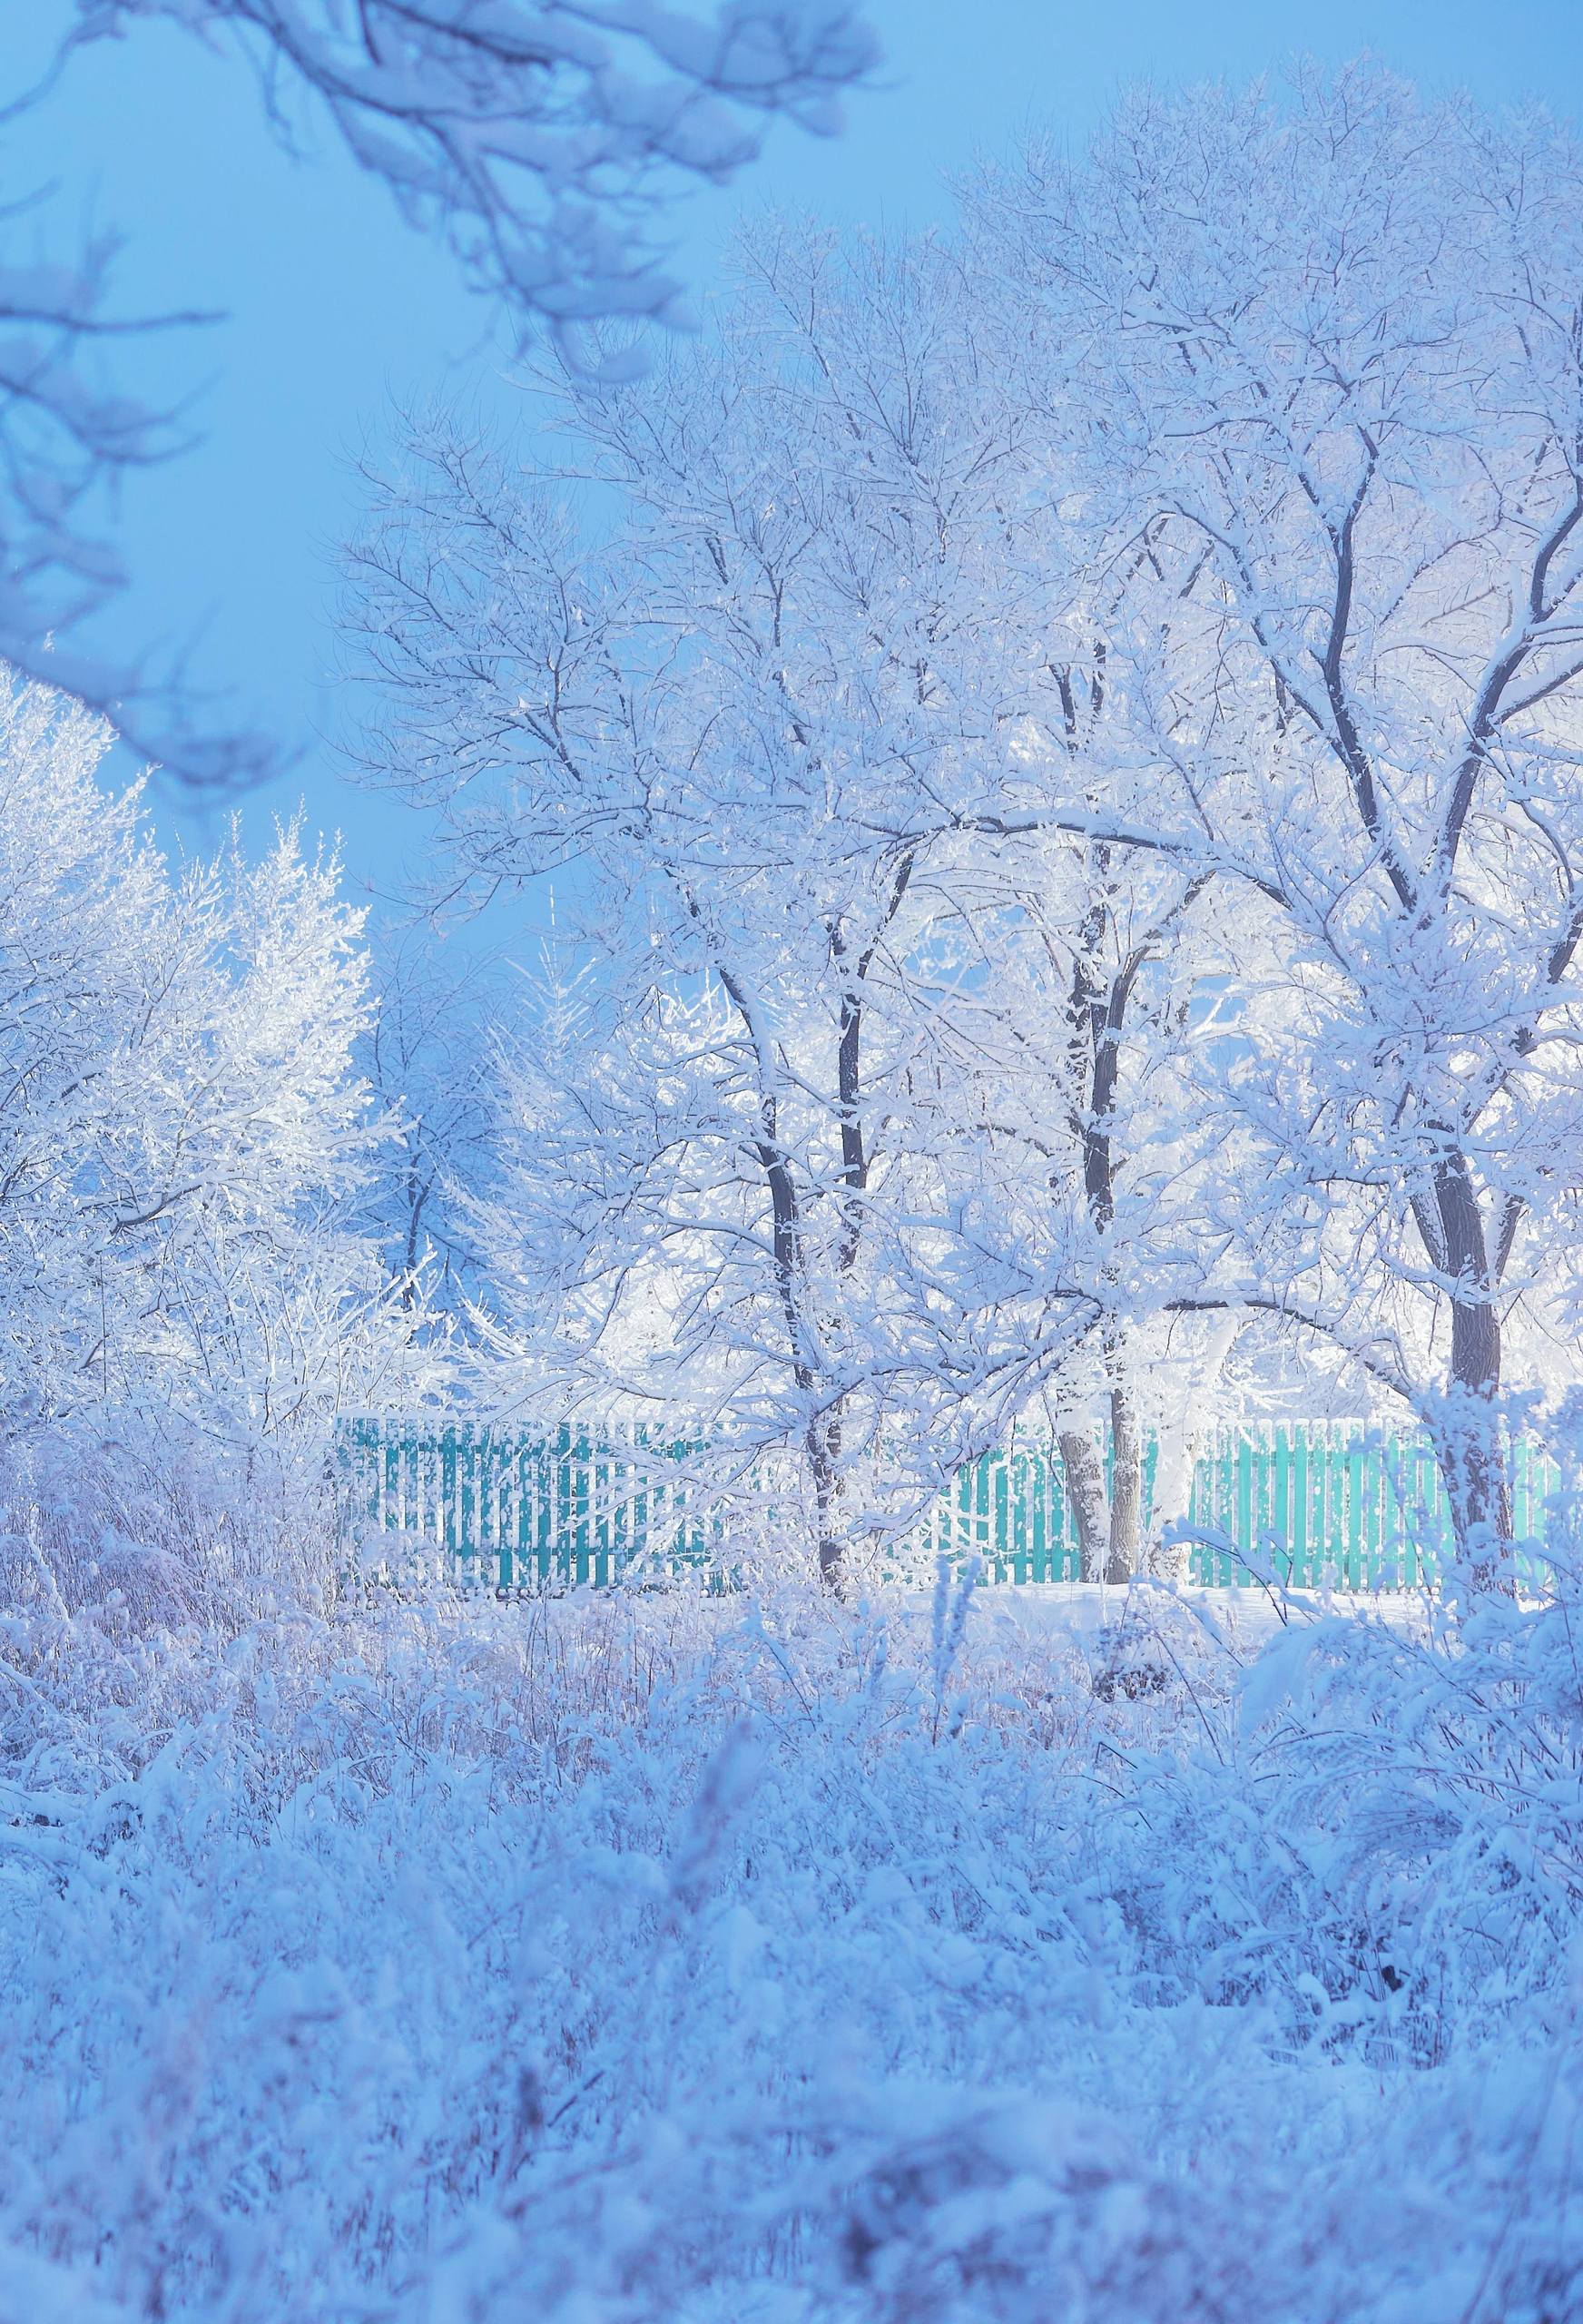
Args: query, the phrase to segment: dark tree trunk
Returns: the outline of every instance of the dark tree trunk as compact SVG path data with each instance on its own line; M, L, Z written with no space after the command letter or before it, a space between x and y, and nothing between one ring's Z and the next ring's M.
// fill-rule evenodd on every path
M805 1450L814 1492L816 1542L821 1581L836 1595L843 1594L844 1542L841 1520L841 1482L840 1420L827 1415L811 1419L805 1433Z
M1122 1031L1131 991L1145 954L1135 949L1111 975L1101 974L1094 958L1103 936L1106 914L1104 889L1109 870L1108 852L1101 849L1097 867L1099 883L1085 918L1068 1002L1077 1070L1088 1079L1086 1116L1082 1133L1084 1189L1092 1223L1103 1246L1114 1227L1116 1166L1110 1134L1116 1096ZM1110 1384L1111 1478L1107 1498L1101 1457L1086 1437L1062 1436L1060 1443L1086 1580L1125 1584L1140 1570L1143 1546L1143 1445L1135 1403L1126 1377L1122 1326L1114 1317L1105 1335L1105 1363Z
M1501 1356L1499 1316L1491 1305L1454 1302L1452 1306L1450 1392L1435 1430L1437 1452L1449 1492L1459 1558L1473 1588L1511 1588L1513 1517L1499 1402Z
M1436 1170L1435 1195L1443 1269L1460 1286L1452 1295L1450 1393L1435 1431L1437 1453L1450 1496L1459 1560L1475 1589L1511 1587L1512 1514L1500 1421L1501 1332L1481 1210L1466 1158L1455 1153Z

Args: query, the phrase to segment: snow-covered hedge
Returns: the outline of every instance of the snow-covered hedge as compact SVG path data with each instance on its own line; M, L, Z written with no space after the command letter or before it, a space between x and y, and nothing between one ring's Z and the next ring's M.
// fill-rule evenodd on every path
M398 1604L214 1629L141 1630L115 1591L68 1616L44 1596L5 1623L0 1821L0 2319L413 2324L670 2324L691 2318L992 2324L1561 2319L1583 2302L1576 1945L1583 1697L1566 1590L1541 1611L1493 1607L1451 1643L1402 1625L1301 1618L1258 1654L1175 1600L1146 1598L1129 1637L1085 1640L1021 1600L845 1609L783 1590L760 1601L618 1594L481 1611Z

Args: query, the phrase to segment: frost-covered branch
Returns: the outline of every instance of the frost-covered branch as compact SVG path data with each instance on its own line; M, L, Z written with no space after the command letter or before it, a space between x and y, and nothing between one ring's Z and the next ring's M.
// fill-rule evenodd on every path
M530 329L548 328L586 364L631 368L634 323L683 320L681 284L667 268L663 222L689 181L723 182L752 160L775 116L823 133L838 127L840 92L866 74L878 52L857 8L843 0L733 0L693 10L595 0L79 0L78 19L43 84L16 97L16 108L53 96L74 50L91 40L137 37L138 20L161 17L252 60L270 114L290 143L301 108L326 112L355 161L386 183L412 222L446 234L470 280ZM116 341L139 332L206 319L181 313L143 319L120 314L108 295L113 239L93 243L74 265L44 265L33 251L32 202L0 203L0 662L80 697L175 779L211 789L249 783L278 767L280 747L256 732L227 731L223 704L193 693L181 663L113 662L78 643L87 620L127 584L108 524L111 489L126 472L179 453L187 438L182 418L148 408L117 385L111 358ZM624 335L619 348L602 347L596 330L614 322Z

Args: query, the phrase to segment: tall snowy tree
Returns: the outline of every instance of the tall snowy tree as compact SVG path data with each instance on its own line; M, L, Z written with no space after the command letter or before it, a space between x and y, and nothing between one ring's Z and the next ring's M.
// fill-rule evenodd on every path
M359 554L355 618L388 703L370 763L442 812L463 870L491 885L578 866L585 945L608 964L603 996L584 978L579 1058L552 1104L536 1062L522 1184L537 1176L537 1251L510 1263L525 1285L563 1268L551 1316L579 1302L602 1350L655 1352L617 1320L650 1253L676 1275L685 1393L804 1450L827 1571L841 1559L840 1478L904 1407L903 1452L935 1458L1026 1393L1101 1313L1094 1288L1073 1285L1049 1234L1037 1265L1002 1237L1002 1186L965 1129L964 1089L976 1073L985 962L970 902L972 849L996 843L987 812L1009 736L1028 711L1027 645L1048 574L1021 535L1047 527L995 379L979 366L961 275L942 249L839 251L827 238L788 231L755 245L742 302L715 342L631 387L564 380L572 454L620 495L622 518L602 550L580 550L544 487L525 494L481 449L437 425Z
M1043 410L1095 567L1126 585L1133 665L1128 713L1154 796L1129 837L1214 886L1224 976L1240 997L1235 1037L1202 1044L1203 1088L1246 1159L1204 1209L1204 1295L1273 1313L1334 1344L1434 1427L1464 1545L1498 1563L1510 1526L1499 1431L1509 1352L1528 1333L1520 1385L1555 1384L1554 1326L1582 1171L1575 967L1583 919L1575 735L1583 696L1583 153L1544 116L1497 123L1461 104L1428 103L1373 67L1299 77L1285 101L1219 90L1130 98L1084 162L1041 149L982 184L977 203L1026 332L1043 334Z

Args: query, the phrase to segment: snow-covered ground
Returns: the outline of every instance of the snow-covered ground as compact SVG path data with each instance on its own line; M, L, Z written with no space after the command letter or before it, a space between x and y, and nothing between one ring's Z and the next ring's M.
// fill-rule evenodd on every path
M0 2324L1555 2324L1583 2312L1576 1950L1581 1751L1570 1608L1493 1613L1452 1651L1369 1617L1276 1618L1233 1593L1138 1594L1118 1635L1119 1594L1011 1591L847 1608L784 1590L757 1600L613 1594L501 1608L394 1604L175 1634L137 1630L114 1609L11 1618L0 1672L5 1784L0 1797Z
M1262 1588L1143 1582L1121 1586L1075 1583L981 1585L973 1592L977 1621L1030 1634L1053 1630L1089 1645L1107 1628L1135 1614L1141 1618L1156 1597L1167 1597L1210 1633L1239 1652L1253 1651L1293 1620L1310 1620L1324 1614L1381 1620L1410 1631L1423 1628L1431 1601L1427 1596L1408 1592L1332 1593L1293 1591L1282 1596ZM929 1605L931 1593L915 1590L897 1593L894 1601L914 1611Z

